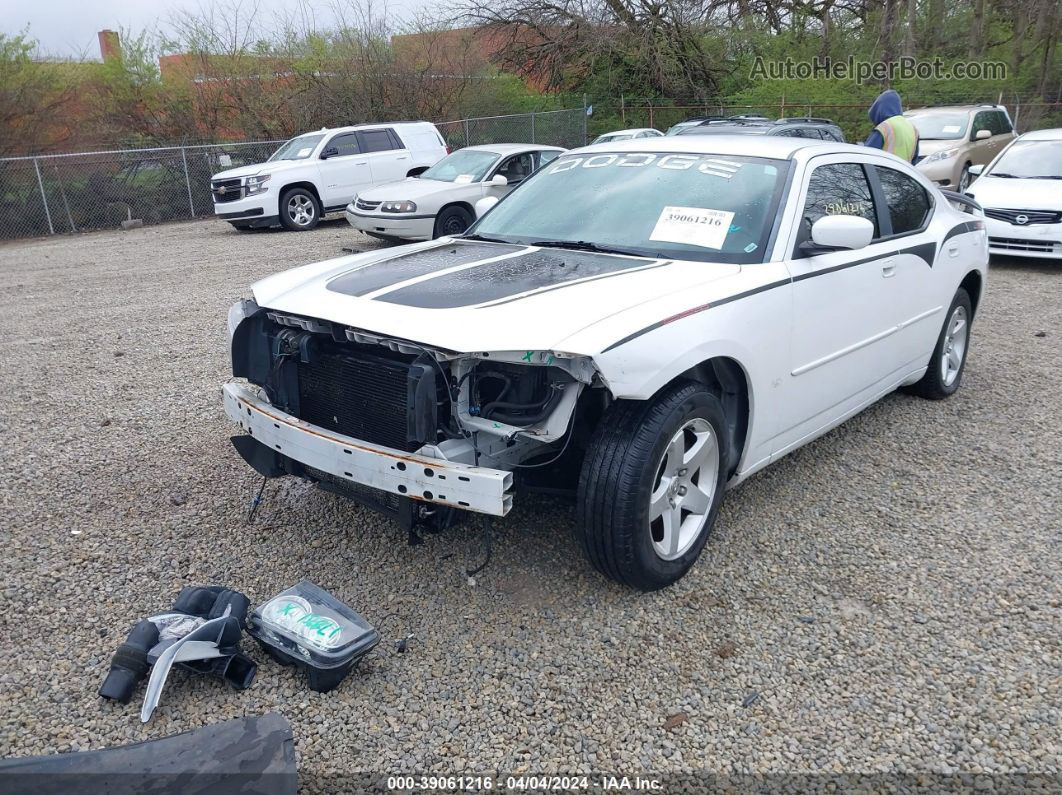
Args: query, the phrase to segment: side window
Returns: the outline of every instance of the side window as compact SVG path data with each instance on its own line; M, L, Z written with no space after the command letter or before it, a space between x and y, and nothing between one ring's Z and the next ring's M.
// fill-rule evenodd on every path
M987 112L979 112L975 114L973 126L971 128L971 139L975 138L978 131L982 129L987 129L994 134L991 122L991 114Z
M798 243L811 239L811 226L820 218L830 215L852 215L865 218L874 224L874 238L879 237L876 211L870 186L862 166L854 162L819 166L812 173L803 210Z
M914 179L896 170L880 166L875 166L885 198L892 226L892 234L897 235L917 231L924 227L930 212L930 201L925 189Z
M337 156L355 155L360 153L359 142L355 133L346 133L337 135L330 140L324 149L335 148L338 150Z
M533 159L531 153L522 153L508 158L499 168L496 173L506 177L510 184L516 183L526 178L534 169Z
M542 167L553 160L558 157L561 152L557 151L542 151L537 153L538 167Z
M1006 114L1002 111L995 111L993 115L995 119L995 132L998 134L1007 134L1012 133L1013 129Z
M359 132L362 147L364 152L369 153L394 150L395 147L392 141L390 131L386 129L372 130Z

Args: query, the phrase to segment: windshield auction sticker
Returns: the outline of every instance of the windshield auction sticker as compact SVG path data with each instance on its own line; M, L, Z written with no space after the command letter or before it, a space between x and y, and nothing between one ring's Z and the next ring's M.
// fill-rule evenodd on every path
M654 241L677 243L715 249L722 249L734 216L734 212L711 209L665 205L649 238Z

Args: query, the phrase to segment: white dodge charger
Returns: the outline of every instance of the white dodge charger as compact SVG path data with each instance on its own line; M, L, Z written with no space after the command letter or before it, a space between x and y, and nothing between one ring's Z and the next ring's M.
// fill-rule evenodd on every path
M578 500L578 535L589 560L606 575L641 590L661 588L680 578L700 556L727 489L900 387L935 400L958 390L987 273L987 240L980 208L971 199L943 193L917 171L891 155L855 146L780 137L686 136L608 143L563 154L486 212L466 235L310 264L266 278L229 311L233 380L224 386L224 409L243 431L232 440L243 458L264 476L295 475L387 512L407 524L448 523L462 510L503 517L513 505L514 481L569 490Z

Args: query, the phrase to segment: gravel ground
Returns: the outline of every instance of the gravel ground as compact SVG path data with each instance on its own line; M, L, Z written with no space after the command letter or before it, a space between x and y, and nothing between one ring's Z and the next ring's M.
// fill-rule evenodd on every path
M961 392L939 403L895 394L731 492L700 563L686 579L660 594L636 595L597 576L578 554L568 505L542 497L524 501L497 529L493 562L471 585L461 569L481 553L475 527L458 528L411 547L397 527L348 502L293 481L272 484L253 527L244 518L259 482L230 448L218 387L227 376L226 309L257 277L373 244L336 222L308 234L235 232L222 223L203 222L0 245L0 327L7 342L0 363L4 530L0 616L0 757L81 750L155 738L229 718L278 710L294 724L301 775L308 781L349 770L409 772L775 772L1060 772L1062 465L1062 266L1010 261L994 263ZM171 602L186 583L225 583L260 601L304 577L317 581L381 625L387 640L340 689L326 696L309 691L294 671L264 660L248 692L175 672L153 722L142 727L136 706L105 703L95 695L111 655L132 622ZM407 654L394 654L394 638L414 633Z

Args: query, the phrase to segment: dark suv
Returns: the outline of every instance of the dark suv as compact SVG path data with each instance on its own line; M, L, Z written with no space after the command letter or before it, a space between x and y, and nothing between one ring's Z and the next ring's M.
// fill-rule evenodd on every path
M771 120L761 117L749 117L732 117L722 120L706 121L698 125L686 127L675 134L682 135L727 134L775 135L841 142L845 142L844 136L840 128L829 119L806 117L799 117Z

